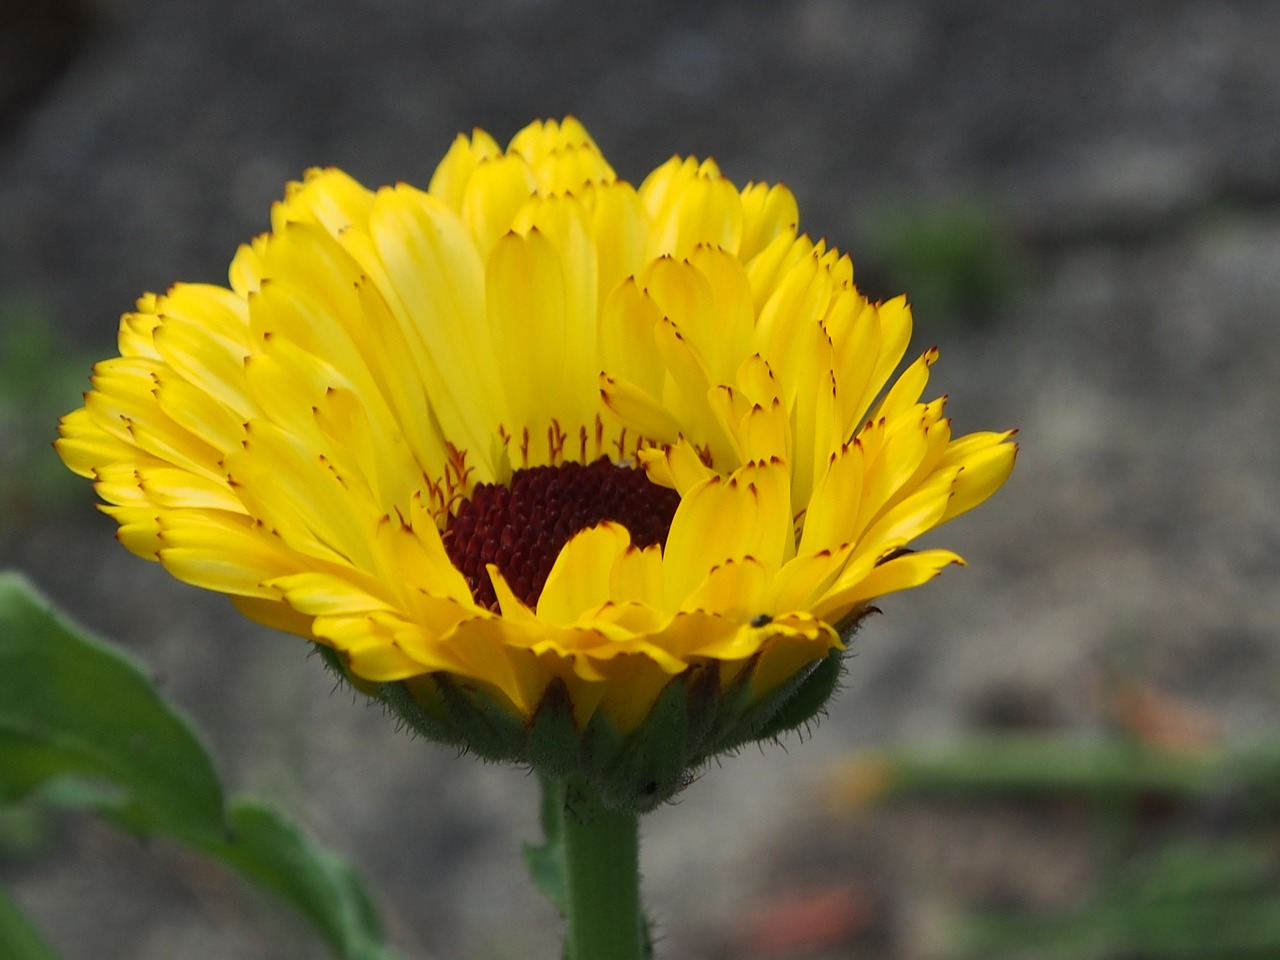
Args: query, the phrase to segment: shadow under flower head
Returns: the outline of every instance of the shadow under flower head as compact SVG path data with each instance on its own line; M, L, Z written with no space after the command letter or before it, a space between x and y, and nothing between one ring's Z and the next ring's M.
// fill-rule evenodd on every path
M960 557L945 549L905 550L916 537L987 499L1013 468L1011 431L952 437L942 401L920 402L937 351L928 350L892 381L909 343L912 316L904 298L871 304L855 288L850 258L798 232L797 203L784 185L735 187L711 161L672 158L635 187L617 177L583 127L572 119L529 125L503 150L481 130L455 140L424 191L404 184L370 191L337 169L310 170L272 210L272 230L237 251L227 287L180 283L161 296L147 295L121 320L118 357L97 364L84 407L64 417L58 451L71 469L92 479L127 548L193 585L226 593L248 617L316 641L358 685L395 685L435 711L441 690L472 693L527 726L553 690L580 730L601 716L623 735L641 726L675 677L714 674L713 687L758 703L841 648L840 633L875 597L921 584Z

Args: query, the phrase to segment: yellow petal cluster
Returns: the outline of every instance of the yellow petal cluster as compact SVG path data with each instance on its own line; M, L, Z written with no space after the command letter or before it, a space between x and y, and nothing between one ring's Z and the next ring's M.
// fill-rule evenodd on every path
M370 191L337 169L310 170L272 210L272 230L237 251L227 287L186 283L144 298L120 321L119 356L96 365L84 407L64 417L58 451L71 469L92 479L127 548L191 584L228 594L246 615L336 649L357 679L413 682L443 672L529 718L555 679L569 691L579 721L601 711L622 730L635 728L671 676L713 661L727 684L746 668L761 695L840 644L837 626L878 596L920 584L960 558L946 550L905 551L913 539L987 498L1009 475L1016 451L1007 431L952 437L942 400L920 401L937 351L927 351L894 380L912 330L906 300L871 303L855 288L849 258L799 232L796 200L783 185L735 187L711 161L672 158L635 186L618 178L582 125L569 119L529 125L504 150L482 131L456 138L425 190L402 184ZM500 610L479 606L441 540L452 513L477 483L505 483L516 469L606 457L641 470L682 497L664 547L635 548L625 527L610 521L577 533L562 550L535 606L525 605L490 566Z

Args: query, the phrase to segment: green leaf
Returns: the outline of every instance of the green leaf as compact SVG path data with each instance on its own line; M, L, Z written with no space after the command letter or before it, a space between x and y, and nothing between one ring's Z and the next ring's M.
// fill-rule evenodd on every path
M523 853L528 871L535 885L556 907L561 915L565 915L567 902L563 822L566 787L565 782L539 774L540 789L540 817L545 842L540 845L529 843L523 844Z
M394 956L384 947L381 926L375 909L358 876L343 858L311 840L270 805L239 797L230 806L231 840L192 843L196 848L231 866L245 877L291 904L326 942L336 956L348 960L382 960Z
M95 810L135 833L166 835L224 863L295 908L341 960L390 960L376 912L358 877L342 858L309 839L273 808L255 801L237 798L227 808L210 757L185 720L161 698L141 669L125 656L62 621L24 579L0 573L0 803L28 796L54 807ZM53 954L10 950L7 935L37 944L34 933L13 907L11 921L0 903L0 958L44 958Z
M527 842L521 845L527 869L535 887L553 903L563 916L566 908L566 898L564 852L562 841L551 841L540 845Z
M0 887L0 956L9 960L61 960L60 955L48 944L2 887Z
M12 801L54 778L72 775L106 781L122 791L121 801L134 809L131 815L162 830L214 834L224 829L222 792L209 756L189 725L164 701L139 666L118 651L72 627L52 612L48 604L21 577L0 573L0 801Z

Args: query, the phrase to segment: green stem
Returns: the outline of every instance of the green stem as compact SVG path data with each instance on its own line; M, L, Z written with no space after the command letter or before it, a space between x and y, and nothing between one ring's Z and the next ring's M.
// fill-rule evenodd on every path
M639 899L638 816L604 808L592 789L572 780L564 788L560 837L564 845L566 943L568 960L644 960L647 954Z

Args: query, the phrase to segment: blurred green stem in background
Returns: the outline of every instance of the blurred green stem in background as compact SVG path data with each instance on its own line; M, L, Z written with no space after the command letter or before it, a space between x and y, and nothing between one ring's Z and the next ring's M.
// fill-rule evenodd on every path
M1280 955L1280 871L1269 838L1280 815L1280 746L1273 743L1192 751L1163 748L1121 734L1088 741L1049 735L1019 735L961 742L941 749L903 748L871 752L855 758L836 777L835 791L857 804L903 802L1084 803L1096 828L1094 889L1087 902L1069 910L1049 914L979 907L955 925L956 955L964 958L1047 957L1075 960L1126 957L1160 960L1222 958L1271 960ZM1167 837L1168 831L1138 829L1152 819L1189 812L1182 830L1199 825L1204 837Z

